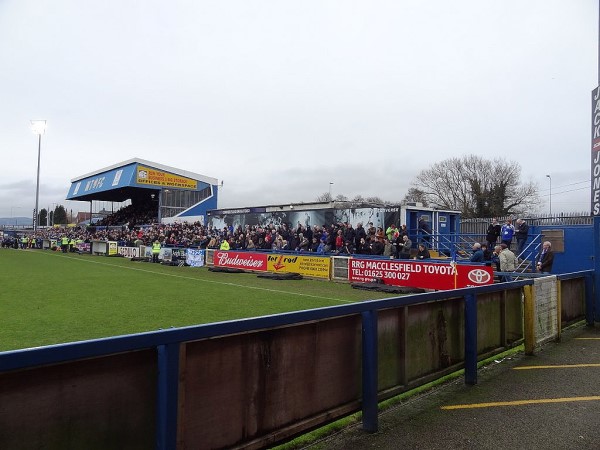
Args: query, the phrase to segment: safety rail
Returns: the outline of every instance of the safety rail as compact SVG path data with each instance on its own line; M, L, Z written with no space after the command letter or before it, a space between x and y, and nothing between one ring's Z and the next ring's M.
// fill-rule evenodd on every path
M378 430L377 402L464 367L466 384L477 383L477 360L528 339L522 328L522 291L536 280L525 280L486 286L405 296L297 312L0 353L0 431L0 448L9 448L17 442L21 448L35 447L35 442L44 442L51 448L155 448L159 449L236 447L243 448L263 448L362 409L364 430ZM574 305L570 315L582 315L581 294L585 289L586 318L593 307L591 271L557 277L576 284L571 288L562 288L562 295L573 296L563 305Z

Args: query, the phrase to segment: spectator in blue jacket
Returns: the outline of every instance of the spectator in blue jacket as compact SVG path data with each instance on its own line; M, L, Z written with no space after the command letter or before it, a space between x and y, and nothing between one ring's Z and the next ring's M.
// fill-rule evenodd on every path
M480 243L474 243L473 246L473 253L470 259L470 262L484 262L484 254Z
M322 238L318 247L317 248L317 253L319 254L323 254L327 252L327 248L326 239Z
M502 225L501 230L501 243L504 244L510 249L511 244L512 240L515 230L511 219L507 219L504 225Z

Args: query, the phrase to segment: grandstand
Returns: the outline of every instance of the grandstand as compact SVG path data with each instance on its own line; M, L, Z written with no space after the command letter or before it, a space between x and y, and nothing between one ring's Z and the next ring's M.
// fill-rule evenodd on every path
M66 199L74 201L90 201L90 216L92 212L92 201L131 202L125 211L120 212L120 218L133 217L141 223L150 223L154 222L167 223L176 221L203 222L207 210L217 208L218 180L214 178L138 158L135 158L71 179L71 185ZM118 216L112 220L119 220Z

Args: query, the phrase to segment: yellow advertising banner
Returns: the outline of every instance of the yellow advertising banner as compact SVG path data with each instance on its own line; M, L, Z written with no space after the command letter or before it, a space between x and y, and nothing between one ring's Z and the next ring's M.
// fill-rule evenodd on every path
M139 184L143 184L155 186L173 187L178 188L197 189L197 181L186 177L180 176L146 167L142 166L138 166L137 171L136 182Z
M293 255L269 254L267 262L267 269L269 272L284 273L297 273L305 276L330 279L330 258Z

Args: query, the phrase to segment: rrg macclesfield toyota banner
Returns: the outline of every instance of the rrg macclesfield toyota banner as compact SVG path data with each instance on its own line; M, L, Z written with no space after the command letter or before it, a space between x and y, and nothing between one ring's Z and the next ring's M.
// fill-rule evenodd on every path
M352 258L349 262L349 281L365 283L380 279L387 285L421 288L426 289L444 290L493 284L493 270L490 266L470 265L462 265L447 263L439 263L404 260L386 260L356 259Z

